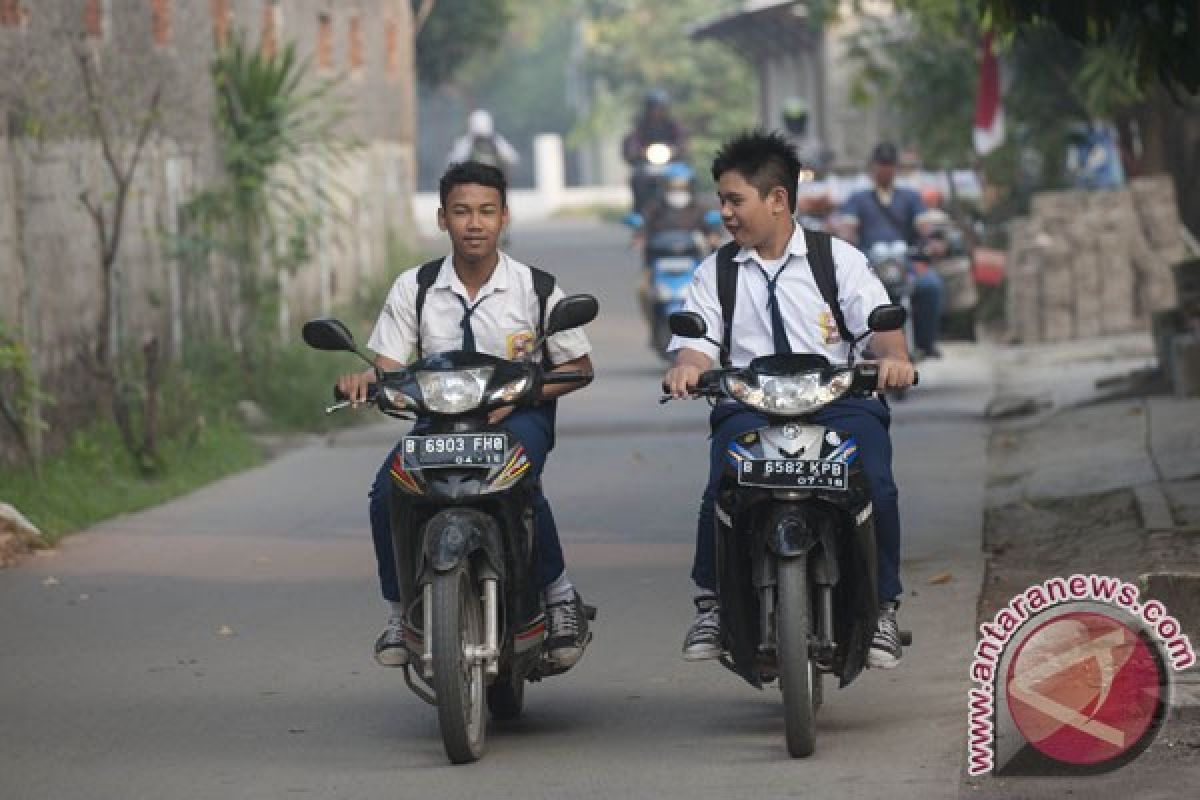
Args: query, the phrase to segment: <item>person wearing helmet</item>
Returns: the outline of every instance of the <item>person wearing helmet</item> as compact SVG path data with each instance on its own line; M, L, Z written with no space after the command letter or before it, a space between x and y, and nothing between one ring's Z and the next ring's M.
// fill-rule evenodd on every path
M675 163L667 167L663 174L662 193L649 200L642 214L634 218L635 229L632 246L643 253L643 271L638 292L642 310L648 322L653 318L651 254L648 245L657 233L667 231L685 231L694 233L703 244L701 250L702 256L720 244L722 226L719 214L701 204L696 196L694 172L687 164Z
M489 111L482 109L476 109L469 114L467 121L467 133L456 140L447 158L447 165L468 162L475 162L498 168L504 173L507 179L511 178L511 171L520 161L519 155L513 146L501 135L495 131L494 119Z
M669 99L663 90L655 89L646 93L641 111L635 122L634 129L622 140L622 156L633 169L631 184L634 211L641 213L655 192L658 179L654 172L666 164L686 160L686 138L681 127L671 114ZM664 151L655 155L655 149Z

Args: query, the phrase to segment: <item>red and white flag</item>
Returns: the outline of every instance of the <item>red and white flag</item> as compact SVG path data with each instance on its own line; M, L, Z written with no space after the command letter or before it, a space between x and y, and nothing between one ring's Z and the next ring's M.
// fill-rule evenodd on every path
M975 149L979 155L984 156L999 147L1004 142L1004 115L1001 103L999 70L998 65L992 46L992 33L989 31L983 34L979 82L974 119L973 140Z

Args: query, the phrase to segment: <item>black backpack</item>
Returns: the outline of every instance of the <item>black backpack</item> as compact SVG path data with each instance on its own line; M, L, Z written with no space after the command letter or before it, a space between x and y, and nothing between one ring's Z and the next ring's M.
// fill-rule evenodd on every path
M417 271L417 294L415 300L416 327L417 331L416 350L418 359L422 355L421 324L423 307L428 290L436 281L444 259L436 259L422 265ZM556 282L554 276L536 267L529 266L532 276L533 287L538 300L539 310L539 320L536 335L540 339L545 329L546 313L549 298L555 288ZM544 358L548 364L548 356L544 353Z
M807 257L820 293L830 309L843 341L848 343L854 340L846 324L840 304L836 279L836 267L832 253L832 237L828 233L803 229L808 250ZM717 293L722 312L723 324L722 343L723 347L722 364L728 368L731 349L733 317L736 304L738 265L734 258L741 248L736 242L729 242L717 250Z

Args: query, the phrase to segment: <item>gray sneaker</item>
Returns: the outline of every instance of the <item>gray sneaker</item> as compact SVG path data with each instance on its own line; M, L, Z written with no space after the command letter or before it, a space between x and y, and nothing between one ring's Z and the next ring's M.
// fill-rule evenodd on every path
M697 608L697 614L687 632L683 647L683 658L688 661L698 661L718 658L722 652L720 637L720 627L719 608L716 595L698 595L694 601Z
M565 670L575 665L581 658L590 638L587 616L581 596L575 591L571 599L546 605L547 625L547 637L544 644L545 651L557 667Z
M403 619L397 615L390 615L385 629L376 640L374 651L375 660L382 666L389 667L404 667L408 662L408 652L404 645L404 628Z
M902 655L899 630L896 617L898 604L894 602L888 602L881 605L876 629L867 658L867 664L869 668L892 669L899 665Z

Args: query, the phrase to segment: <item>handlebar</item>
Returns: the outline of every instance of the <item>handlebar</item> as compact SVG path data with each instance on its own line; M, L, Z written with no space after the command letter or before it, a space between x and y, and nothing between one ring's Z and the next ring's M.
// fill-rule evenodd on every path
M543 385L567 384L572 383L585 383L591 381L594 377L591 373L580 371L563 371L561 372L544 372L542 380Z
M874 363L860 363L853 367L855 374L849 394L857 396L867 396L878 391L879 367ZM705 371L701 373L690 395L695 398L721 397L725 394L722 384L722 378L732 370L717 369ZM659 398L659 403L664 404L676 398L667 393L669 388L664 383L661 388L665 394ZM912 386L919 384L919 373L914 370Z

